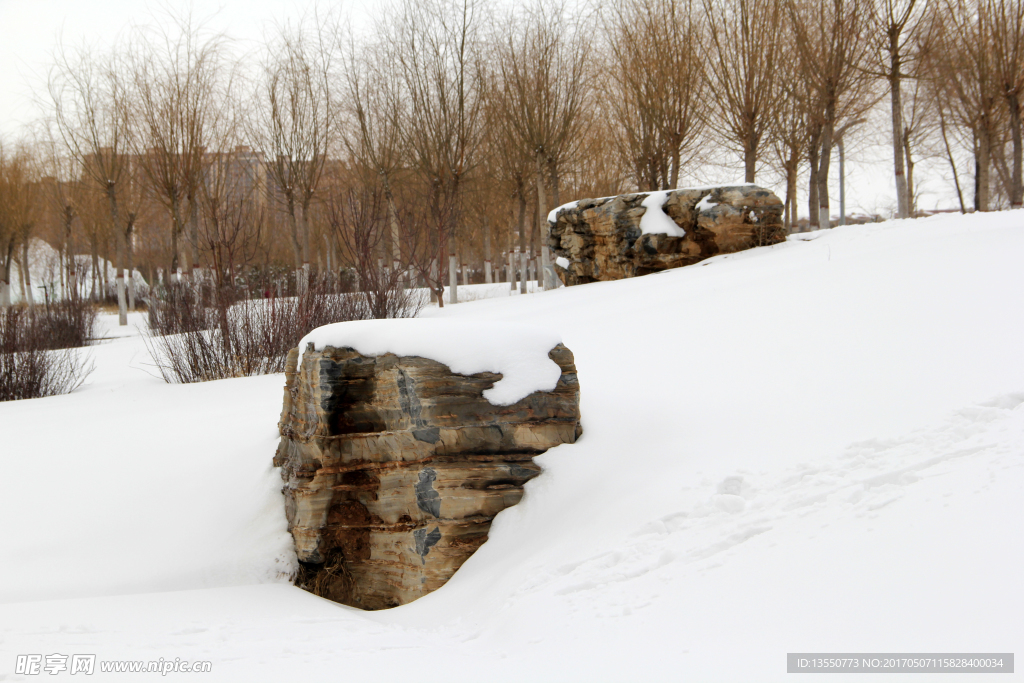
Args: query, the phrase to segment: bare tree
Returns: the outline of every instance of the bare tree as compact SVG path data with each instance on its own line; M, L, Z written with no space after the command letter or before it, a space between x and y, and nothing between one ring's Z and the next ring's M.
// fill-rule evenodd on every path
M959 127L969 132L975 160L975 179L974 207L977 212L991 209L991 191L990 174L993 162L993 152L999 137L1001 112L999 105L1002 94L992 47L992 20L985 12L977 12L972 0L944 0L943 4L932 9L929 16L929 36L928 65L929 75L937 90L936 97L940 106L949 111L949 116L942 114L944 121L950 119Z
M890 92L892 124L892 140L898 217L908 218L912 212L911 206L913 189L907 178L906 142L902 96L902 82L908 75L907 63L915 58L913 54L908 55L908 47L912 45L925 13L926 0L876 0L872 6L873 37L872 41L881 75L886 81Z
M507 115L508 107L505 89L500 83L492 83L487 102L489 128L494 134L488 137L486 145L486 158L492 168L496 187L501 187L503 195L514 203L517 210L513 234L518 240L520 263L512 266L522 269L526 259L528 239L526 225L530 178L535 166L535 159L530 148L524 145L511 117ZM520 293L526 293L527 285L524 277L520 283ZM509 244L510 252L513 244L511 238Z
M979 14L987 15L991 26L991 37L996 78L1007 108L1012 147L1012 170L1010 174L1008 192L1011 208L1021 208L1024 200L1024 186L1022 182L1022 115L1021 97L1024 92L1024 3L1019 0L979 0Z
M781 0L702 0L707 23L708 51L714 63L708 70L714 113L708 120L726 142L740 151L744 159L745 181L753 184L762 140L783 102L778 80L781 36L778 28L783 16Z
M787 61L780 88L783 98L771 121L770 139L780 168L785 178L786 191L784 224L791 233L797 224L797 190L798 176L801 166L807 158L807 153L811 145L811 125L809 120L808 95L803 82L793 74L796 70L792 61Z
M204 38L199 27L186 18L177 22L172 30L142 38L128 51L133 83L131 147L157 198L169 215L171 226L170 273L177 273L179 266L179 240L187 235L191 258L185 259L185 273L190 276L198 263L198 209L203 152L208 143L208 130L221 107L222 49L223 38L219 36Z
M345 147L358 167L365 169L374 177L363 181L368 186L380 186L384 195L388 217L393 271L401 270L402 252L395 186L407 160L403 151L403 121L406 114L403 100L401 72L391 60L387 59L385 46L379 45L357 47L353 41L345 46L345 92L348 108L349 123L343 135Z
M72 299L77 299L79 295L79 288L74 225L78 214L83 192L82 184L77 177L79 168L73 157L68 154L60 139L59 133L50 125L46 125L39 140L45 177L45 194L50 207L57 216L61 226L62 248L67 257L67 296Z
M260 201L260 188L252 167L237 151L242 138L241 134L240 117L236 108L232 116L223 116L215 129L210 131L212 147L204 154L199 196L200 218L200 244L206 252L212 276L213 295L223 344L230 345L232 338L228 317L228 310L237 297L235 287L239 269L255 259L264 227L264 203ZM225 348L226 353L231 354L231 348Z
M463 212L463 199L467 178L477 164L484 126L482 87L483 83L479 30L482 8L477 0L407 0L386 30L389 34L388 53L401 70L403 90L408 100L408 114L403 129L403 143L410 153L415 176L414 201L420 202L425 211L411 208L404 213L417 217L408 223L418 233L410 236L410 261L427 283L441 306L447 267L445 259L453 237L460 231Z
M335 186L326 201L330 225L342 248L344 256L354 269L359 283L359 292L348 296L361 297L369 317L379 319L383 318L406 317L415 293L402 287L403 271L393 268L381 268L378 261L381 250L390 227L391 217L386 198L380 186L356 188Z
M620 153L630 168L641 191L677 187L681 165L689 162L698 150L696 143L702 130L705 86L704 35L692 9L692 0L622 0L614 7L618 16L609 37L610 55L609 75L617 90L611 110L618 124L615 130Z
M832 148L838 137L836 133L845 123L857 118L874 103L868 99L870 80L866 67L869 45L867 38L869 19L867 0L787 0L787 6L797 54L800 61L800 74L810 90L811 136L810 158L812 181L811 191L817 201L817 222L822 227L829 227L830 221L828 179Z
M589 89L587 74L590 46L586 30L588 24L582 16L570 17L564 4L558 0L551 2L540 0L523 15L510 17L505 29L507 37L501 41L497 54L501 106L491 110L503 114L503 126L514 142L533 158L537 203L537 224L542 229L546 225L547 207L545 186L550 178L554 199L558 201L558 170L570 151L576 148L588 122L584 115ZM542 264L547 271L547 249L542 240L540 247ZM525 245L521 240L522 258L526 258Z
M282 30L277 42L270 46L247 134L254 146L266 155L270 197L282 206L289 221L296 268L301 269L303 281L308 280L312 250L309 211L319 184L333 133L334 117L332 110L330 78L332 55L319 28L313 35L301 28L294 31Z
M116 251L115 268L120 325L127 325L127 305L124 278L124 241L120 223L120 200L127 167L129 113L127 85L118 60L113 56L98 56L84 49L70 54L62 48L58 52L56 65L50 74L49 89L54 107L56 124L67 149L80 165L83 172L105 194L109 208L111 230L115 237Z

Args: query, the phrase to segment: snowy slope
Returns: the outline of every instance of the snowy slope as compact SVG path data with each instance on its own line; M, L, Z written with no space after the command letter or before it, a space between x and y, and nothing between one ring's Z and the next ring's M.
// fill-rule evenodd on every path
M0 405L0 516L0 680L21 680L13 672L16 653L96 653L101 660L171 658L213 661L211 680L254 681L363 679L473 681L784 681L786 652L1024 652L1024 594L1019 577L1024 560L1024 312L1024 211L977 216L946 216L809 233L778 245L642 278L428 309L423 315L537 325L553 330L575 354L580 379L584 437L537 458L545 473L528 484L524 502L498 516L488 541L443 589L395 611L365 613L328 603L287 585L282 576L292 565L272 458L283 377L243 379L189 386L166 386L147 373L147 357L137 336L118 337L95 348L97 370L89 384L71 396Z

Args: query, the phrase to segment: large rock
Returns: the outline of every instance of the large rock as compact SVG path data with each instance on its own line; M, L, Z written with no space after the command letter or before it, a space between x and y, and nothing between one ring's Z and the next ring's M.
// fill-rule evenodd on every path
M282 468L287 518L301 566L297 584L331 600L365 609L380 609L405 604L442 586L485 540L494 515L522 499L524 483L541 472L531 458L556 445L574 442L580 433L577 376L572 353L560 343L547 354L562 372L553 391L537 391L510 405L493 405L483 396L503 375L487 372L460 376L439 362L416 356L364 355L348 347L307 348L300 361L297 348L288 357L283 411L279 426L282 439L274 463Z
M586 199L557 208L549 217L548 245L557 257L555 269L564 284L569 285L626 278L692 264L715 255L783 242L786 236L782 221L783 203L771 191L752 185L728 186L674 190L666 192L630 194L600 199ZM649 211L657 211L664 215L643 217ZM664 198L660 208L656 205Z

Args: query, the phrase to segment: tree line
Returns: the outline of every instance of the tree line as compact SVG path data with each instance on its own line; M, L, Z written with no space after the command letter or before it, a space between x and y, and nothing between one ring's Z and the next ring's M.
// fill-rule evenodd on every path
M666 189L703 181L716 163L743 169L744 181L782 188L787 228L798 229L799 180L806 175L806 228L828 227L832 210L833 151L882 111L890 128L897 217L914 217L921 181L914 168L925 156L948 165L961 212L1022 207L1021 91L1024 86L1024 4L1019 0L615 0L601 8L557 0L534 0L511 9L486 0L400 0L377 16L368 30L354 31L337 16L318 16L279 29L258 52L239 57L229 36L210 33L187 17L165 30L137 29L113 47L58 46L48 81L48 116L20 139L0 145L0 304L9 304L11 288L20 284L32 302L29 268L21 267L22 283L11 282L12 263L28 264L30 238L41 235L61 253L60 281L65 291L96 298L109 289L117 298L123 322L137 295L132 274L138 267L152 283L205 280L213 291L259 295L284 281L299 289L316 272L348 275L348 286L361 287L372 281L426 286L439 298L463 264L486 264L474 276L491 278L491 267L543 273L547 258L542 239L548 211L567 199Z

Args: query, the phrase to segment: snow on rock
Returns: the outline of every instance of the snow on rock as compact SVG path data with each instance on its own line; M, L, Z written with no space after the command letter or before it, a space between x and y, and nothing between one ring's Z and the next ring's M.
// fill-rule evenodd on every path
M577 207L578 201L572 201L561 205L551 210L548 214L547 220L551 223L555 222L558 212L564 209L573 209Z
M696 210L701 212L710 210L712 208L718 205L718 202L711 201L711 195L709 194L701 199L696 206Z
M304 352L310 343L318 352L328 346L352 348L365 355L380 355L390 353L400 356L418 356L442 363L458 374L468 375L483 372L499 373L504 376L483 394L491 404L500 406L513 404L536 391L552 391L562 373L557 364L548 357L548 353L561 342L561 337L550 329L526 324L494 323L483 325L472 322L432 319L392 319L345 322L324 326L309 333L299 343L300 352Z
M669 217L662 209L671 191L650 192L640 204L647 209L640 220L641 235L662 234L674 237L682 237L686 234L685 230Z

